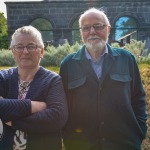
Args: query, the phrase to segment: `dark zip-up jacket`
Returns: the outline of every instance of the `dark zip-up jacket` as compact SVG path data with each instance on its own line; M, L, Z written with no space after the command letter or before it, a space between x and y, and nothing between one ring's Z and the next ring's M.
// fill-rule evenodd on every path
M68 101L69 114L69 118L66 126L64 130L64 143L67 150L140 150L142 141L145 137L147 129L146 121L147 119L146 107L145 98L145 91L144 91L138 67L134 57L131 53L126 50L114 48L112 48L107 44L108 50L108 54L105 56L103 64L102 75L100 79L98 79L85 55L85 45L76 53L71 54L64 59L61 64L60 73L62 77L64 86Z

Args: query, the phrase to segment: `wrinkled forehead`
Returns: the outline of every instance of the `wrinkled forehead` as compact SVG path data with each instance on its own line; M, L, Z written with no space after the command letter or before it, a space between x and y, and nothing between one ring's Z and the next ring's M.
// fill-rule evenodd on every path
M82 17L81 22L81 26L85 25L86 24L90 24L91 22L100 23L100 22L103 23L107 22L104 20L104 16L102 14L94 12L90 12L86 14Z
M26 44L26 45L30 43L37 43L37 39L34 35L26 33L20 33L16 35L13 40L13 45L20 44Z
M27 39L27 37L30 38L35 38L36 36L36 35L29 33L19 32L21 33L16 34L14 38L26 37Z

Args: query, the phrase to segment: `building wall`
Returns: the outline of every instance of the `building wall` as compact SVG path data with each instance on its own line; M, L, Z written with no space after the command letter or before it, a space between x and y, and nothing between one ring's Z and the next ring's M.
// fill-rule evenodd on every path
M43 18L48 20L52 25L54 30L53 31L54 41L57 42L61 39L63 38L67 39L71 44L72 40L72 32L71 27L75 20L77 20L81 13L87 9L91 7L103 8L107 14L109 18L112 28L109 41L114 40L114 26L115 22L119 17L124 16L129 16L135 18L137 22L139 30L138 35L138 40L142 40L142 41L146 40L146 47L150 49L150 0L94 0L44 0L42 1L30 1L12 2L14 1L6 2L7 12L7 16L8 30L9 36L19 27L26 25L28 25L34 20L38 18Z

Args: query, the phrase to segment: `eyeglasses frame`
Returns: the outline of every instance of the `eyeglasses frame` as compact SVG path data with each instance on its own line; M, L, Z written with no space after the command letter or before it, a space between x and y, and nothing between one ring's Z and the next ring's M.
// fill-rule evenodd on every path
M38 45L34 44L30 44L25 46L20 44L23 48L23 50L21 51L16 50L15 47L16 46L18 45L14 45L13 48L13 50L19 53L22 53L26 47L27 51L29 52L33 52L38 51L36 50L40 47ZM34 45L35 46L35 50L30 51L30 50L27 49L29 49L28 46L30 45Z
M91 28L92 27L93 27L95 31L101 31L102 30L107 26L109 25L103 24L97 23L99 24L90 25L86 25L82 27L79 28L83 31L81 32L90 32ZM99 25L103 28L97 29L96 30L96 26ZM83 30L83 27L89 27L89 29L87 30Z

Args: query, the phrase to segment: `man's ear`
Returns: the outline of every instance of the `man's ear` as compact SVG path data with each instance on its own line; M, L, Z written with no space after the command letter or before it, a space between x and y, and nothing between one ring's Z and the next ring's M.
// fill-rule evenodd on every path
M43 58L44 54L44 48L42 48L41 51L41 58Z
M109 35L110 33L111 27L109 25L107 28Z

